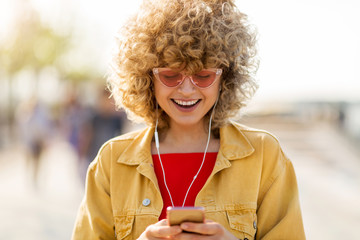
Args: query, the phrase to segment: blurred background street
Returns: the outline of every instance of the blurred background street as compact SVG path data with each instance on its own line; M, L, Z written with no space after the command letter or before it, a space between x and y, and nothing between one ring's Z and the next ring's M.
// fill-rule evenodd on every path
M344 237L351 239L357 239L357 229L360 224L360 209L357 205L360 201L360 155L358 145L347 137L335 122L316 119L303 119L296 115L277 115L268 116L246 116L242 121L250 126L269 130L278 137L286 153L291 159L296 170L299 187L301 204L306 232L308 239L338 239ZM80 173L76 154L69 144L62 139L54 139L42 154L39 169L37 187L32 180L31 165L26 162L24 149L15 145L5 149L0 154L0 213L0 239L70 239L72 229L77 209L83 193L83 180Z
M16 240L20 239L39 240L46 239L61 240L70 238L77 210L84 192L84 180L86 168L104 142L111 137L142 127L129 123L124 112L115 110L113 103L105 89L105 77L115 34L120 25L139 5L140 0L126 2L109 0L98 1L94 0L0 0L0 240ZM306 234L308 239L357 239L360 220L360 60L360 4L355 0L334 1L316 0L284 0L266 1L236 0L238 8L248 14L251 22L258 28L260 65L258 76L260 89L238 120L248 126L268 130L278 138L285 152L293 162L297 176Z

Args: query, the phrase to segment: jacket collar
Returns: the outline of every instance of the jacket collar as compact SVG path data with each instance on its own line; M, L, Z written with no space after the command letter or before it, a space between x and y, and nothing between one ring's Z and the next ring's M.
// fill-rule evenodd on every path
M254 152L254 148L251 144L247 137L244 135L243 131L245 127L239 124L234 122L229 122L231 123L221 128L220 129L220 148L219 152L220 152L229 160L241 159L250 155Z
M254 149L250 142L243 132L244 128L242 125L232 122L231 123L221 128L220 129L220 146L219 153L225 158L229 160L233 160L240 159L246 157L250 155L254 152ZM118 140L130 140L131 142L119 157L117 161L118 163L122 163L128 165L138 165L141 163L152 163L151 150L151 143L153 138L154 132L154 127L149 127L144 130L129 135L129 134L122 137Z
M118 163L122 163L128 165L138 165L141 163L152 163L151 150L151 143L153 138L154 132L154 127L149 127L144 130L131 134L127 134L120 138L120 140L129 140L130 143L125 149L119 157L117 161Z

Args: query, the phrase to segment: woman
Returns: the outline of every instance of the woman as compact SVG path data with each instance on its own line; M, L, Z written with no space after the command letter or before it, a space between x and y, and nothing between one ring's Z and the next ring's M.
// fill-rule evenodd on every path
M277 140L269 133L247 127L231 121L255 91L256 85L253 76L257 68L255 45L255 35L247 23L246 16L238 11L233 1L217 0L155 0L144 2L138 14L128 21L121 31L119 38L118 49L113 62L112 74L109 78L110 88L119 107L124 108L133 120L141 120L149 125L146 129L124 135L108 141L100 150L97 156L88 169L86 193L78 214L72 239L160 239L164 238L185 239L305 239L299 203L296 179L292 165L282 151ZM167 226L165 209L169 206L201 206L205 208L206 223L183 223L179 226Z

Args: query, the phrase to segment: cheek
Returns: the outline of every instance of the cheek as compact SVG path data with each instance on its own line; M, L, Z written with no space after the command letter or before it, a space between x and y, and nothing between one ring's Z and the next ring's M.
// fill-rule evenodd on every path
M158 103L160 104L165 101L166 101L166 100L170 93L169 90L164 88L164 86L157 82L156 83L155 81L154 86L155 97Z
M154 82L154 91L156 100L157 100L158 102L161 97L161 92L162 94L161 87L157 82Z
M209 90L203 93L209 98L207 99L211 100L213 102L215 102L218 97L220 93L219 84L215 86L212 87L214 88L208 89Z

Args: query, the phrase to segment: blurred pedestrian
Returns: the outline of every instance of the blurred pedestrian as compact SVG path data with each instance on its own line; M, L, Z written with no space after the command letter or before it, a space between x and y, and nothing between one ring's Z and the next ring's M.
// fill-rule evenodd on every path
M23 143L25 147L28 169L30 169L30 173L32 180L33 186L37 189L38 183L38 179L41 156L45 149L49 144L52 138L53 134L53 124L51 118L50 112L47 106L39 101L35 96L30 99L21 103L17 109L16 118L19 125L19 133L21 142Z
M84 105L79 98L78 92L78 88L74 87L73 88L69 88L63 104L61 107L59 121L59 126L61 133L72 148L76 155L79 161L84 155L85 148L87 144L87 133L83 131L85 124L89 121L90 115L90 108Z
M110 97L110 93L105 88L100 91L99 97L97 100L96 106L90 111L88 120L84 124L82 131L83 131L83 142L84 147L80 157L80 170L82 179L85 179L86 170L91 161L96 157L97 153L102 145L109 139L120 135L123 131L124 125L126 121L126 116L123 111L116 111L113 99Z
M255 43L256 36L247 22L247 17L236 8L234 1L228 0L144 0L139 12L124 25L119 34L118 50L115 54L112 74L109 78L110 88L118 106L124 108L133 120L142 120L149 126L144 129L114 138L106 143L88 169L85 196L80 207L72 239L287 239L305 239L295 173L291 162L283 152L277 139L269 132L250 128L231 120L258 88L254 78L257 67ZM170 227L166 214L167 207L185 207L202 206L205 210L205 220L197 223L189 221Z

